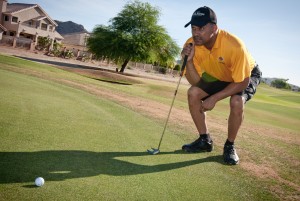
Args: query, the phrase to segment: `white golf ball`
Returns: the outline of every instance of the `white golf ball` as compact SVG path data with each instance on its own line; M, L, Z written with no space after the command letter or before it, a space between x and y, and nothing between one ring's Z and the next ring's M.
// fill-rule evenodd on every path
M40 187L44 185L45 181L42 177L39 177L35 179L35 182L36 186Z

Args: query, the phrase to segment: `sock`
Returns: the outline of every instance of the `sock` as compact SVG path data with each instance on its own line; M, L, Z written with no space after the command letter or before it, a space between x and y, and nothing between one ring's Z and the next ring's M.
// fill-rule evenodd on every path
M225 145L234 145L234 142L231 142L227 139L225 143Z

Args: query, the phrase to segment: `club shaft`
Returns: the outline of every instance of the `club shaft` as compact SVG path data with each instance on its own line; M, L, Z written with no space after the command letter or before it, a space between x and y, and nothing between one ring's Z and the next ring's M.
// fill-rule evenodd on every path
M173 105L176 97L179 86L181 81L182 75L182 73L181 73L176 89L174 94L170 109L169 110L168 114L164 127L160 140L158 145L158 149L159 149L164 135L169 119Z
M178 90L181 80L182 76L183 76L184 72L188 57L189 56L185 55L183 61L180 71L180 77L178 81L176 89L174 95L171 105L171 107L170 107L167 119L162 133L158 144L157 150L159 150L160 146L166 130L170 116L174 103ZM188 44L191 46L194 44L190 43Z
M184 73L185 68L187 61L188 57L189 56L185 55L182 66L180 72L180 77L174 94L173 98L168 114L164 127L157 149L159 150L163 137L165 133L166 128L169 120L172 108L177 94L178 90L182 77ZM191 42L190 45L192 45Z

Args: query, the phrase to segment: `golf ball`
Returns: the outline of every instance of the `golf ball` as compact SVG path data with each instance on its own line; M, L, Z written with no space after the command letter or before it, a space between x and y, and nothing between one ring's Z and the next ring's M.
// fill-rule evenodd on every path
M41 177L39 177L35 179L35 185L39 187L43 186L45 182L45 180Z

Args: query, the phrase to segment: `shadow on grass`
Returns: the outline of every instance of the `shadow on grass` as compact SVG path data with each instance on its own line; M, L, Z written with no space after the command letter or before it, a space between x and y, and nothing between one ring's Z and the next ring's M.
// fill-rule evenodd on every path
M60 66L66 67L77 68L86 69L95 70L99 70L104 71L115 72L110 70L105 69L97 68L99 67L94 67L86 65L76 64L64 62L57 61L53 61L42 59L33 58L25 57L14 55L16 57L21 58L27 60L43 63L48 64Z
M97 78L90 77L86 76L86 77L99 81L110 83L114 84L127 85L133 85L130 83L122 82L114 80L101 79Z
M222 163L222 156L211 156L194 160L184 161L179 162L153 165L145 165L128 162L124 160L121 160L121 157L139 157L143 156L148 157L158 157L156 156L150 155L146 152L96 152L73 150L54 150L52 151L26 152L0 152L0 183L13 183L32 182L36 177L41 176L48 181L59 181L67 179L89 177L102 174L116 176L132 175L152 173L166 171L202 163L209 162L213 162ZM173 152L162 152L158 155L177 154L185 154L182 152L177 151Z
M112 73L115 74L117 74L119 76L124 75L129 76L133 76L126 73L123 73L121 74L109 69L105 69L100 67L96 67L85 65L68 63L56 61L52 61L43 59L31 58L19 56L14 55L16 57L27 60L43 63L47 64L54 65L62 67L74 68L88 70L94 70ZM116 79L104 78L104 79L87 76L83 75L83 76L99 81L106 82L114 84L126 85L130 85L134 84L129 81L124 80L120 80L120 77L117 78L119 79L114 78ZM80 74L79 72L78 74Z

